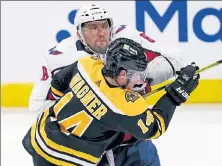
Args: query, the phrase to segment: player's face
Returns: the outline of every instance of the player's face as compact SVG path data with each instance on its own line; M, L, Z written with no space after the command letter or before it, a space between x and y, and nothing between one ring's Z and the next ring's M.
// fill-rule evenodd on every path
M144 72L135 72L130 79L130 81L128 85L127 84L127 89L132 90L133 90L134 86L138 84L142 84L145 83L145 78L144 80L145 76L144 78Z
M111 31L107 20L100 20L98 21L93 21L85 24L83 28L83 36L85 40L85 41L90 47L92 49L96 52L101 53L105 53L108 45L110 41L110 31Z
M130 74L129 71L127 73L124 69L123 71L121 71L117 79L118 83L121 85L126 85L127 83L127 79L130 79L130 82L128 84L126 88L129 90L133 90L134 86L137 84L141 84L145 83L144 74L146 72L138 72L132 71Z

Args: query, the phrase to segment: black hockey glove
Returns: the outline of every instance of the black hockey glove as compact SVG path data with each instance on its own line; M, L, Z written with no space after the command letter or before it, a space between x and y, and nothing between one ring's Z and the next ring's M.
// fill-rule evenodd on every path
M177 106L182 105L180 104L186 102L191 92L196 88L199 83L199 78L200 78L199 74L195 76L195 72L200 68L194 64L196 63L192 63L191 65L186 66L186 67L181 69L181 71L177 72L178 76L176 80L171 84L166 87L167 95L171 97Z

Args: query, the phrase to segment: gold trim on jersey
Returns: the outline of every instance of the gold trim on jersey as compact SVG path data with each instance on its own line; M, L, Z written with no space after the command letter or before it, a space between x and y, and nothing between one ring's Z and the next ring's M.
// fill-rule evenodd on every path
M52 92L56 95L60 97L64 96L63 95L63 93L53 87L51 87Z
M156 112L153 112L154 116L155 114L156 116L160 122L161 130L162 135L165 131L166 131L164 119Z
M73 159L74 160L74 156L84 159L86 160L81 160L76 158L75 160L79 160L77 161L76 161L69 160L71 161L80 164L79 161L86 163L89 165L93 165L93 164L86 162L89 161L93 163L97 163L99 162L99 158L93 156L89 154L72 149L56 143L48 138L46 133L45 130L45 121L49 114L49 109L46 109L43 114L42 120L38 122L38 125L40 125L40 129L36 128L37 127L33 125L33 130L35 130L35 132L39 132L44 140L46 144L47 145L51 148L56 150L55 153L57 153L61 152L61 155L71 154ZM36 150L37 151L38 149L34 147ZM34 137L31 139L35 139ZM65 160L68 160L66 159L62 158ZM39 120L41 117L40 115ZM57 164L60 165L62 164ZM57 151L59 152L56 152ZM64 154L65 153L67 154Z
M75 166L74 164L68 163L64 161L59 160L47 155L47 154L43 152L36 142L35 138L35 134L36 130L37 120L33 125L31 129L31 142L33 147L37 153L45 159L54 164L59 165L71 166Z
M156 134L150 138L146 140L150 140L158 138L161 134L159 130L158 130Z
M53 106L54 111L56 118L57 116L63 107L70 101L73 96L72 93L69 93L66 95L62 98L61 98L60 102L59 102Z
M103 63L102 61L94 60L90 57L86 57L81 59L77 65L77 67L80 73L89 85L93 90L103 101L113 112L123 115L131 116L135 116L141 114L146 111L148 106L146 102L142 96L138 94L138 98L132 101L126 99L126 93L129 92L130 91L127 90L119 88L110 88L107 84L102 74ZM99 87L97 84L98 80L100 83ZM135 93L137 93L131 91L130 92Z

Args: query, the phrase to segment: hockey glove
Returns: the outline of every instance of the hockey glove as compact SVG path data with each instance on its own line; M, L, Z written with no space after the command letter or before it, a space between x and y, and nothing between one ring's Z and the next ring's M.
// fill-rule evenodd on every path
M186 66L186 67L181 69L181 71L177 72L178 76L176 80L171 84L166 87L167 95L171 97L177 106L182 105L180 104L186 102L192 91L196 88L199 83L199 78L200 78L199 74L195 76L195 72L200 68L194 64L196 63L192 63L191 65Z

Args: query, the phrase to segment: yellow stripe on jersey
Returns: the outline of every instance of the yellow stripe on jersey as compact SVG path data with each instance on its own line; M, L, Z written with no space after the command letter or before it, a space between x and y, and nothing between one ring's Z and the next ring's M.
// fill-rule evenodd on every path
M62 97L63 95L64 94L53 87L51 87L52 92L56 95Z
M103 67L103 63L102 61L94 60L93 59L89 57L85 57L79 61L79 65L80 67L78 68L81 74L95 92L111 110L120 114L126 115L129 116L135 116L140 114L146 111L148 105L142 96L135 92L126 90L127 89L115 88L110 88L107 84L101 71ZM86 78L88 77L89 79Z
M72 92L65 95L65 96L61 98L60 102L59 102L55 105L54 106L54 111L56 118L57 116L63 107L70 101L73 96Z
M35 136L36 128L37 120L33 125L31 129L31 142L33 147L38 154L50 162L57 165L66 166L76 166L73 164L69 163L59 160L47 155L48 154L44 153L38 145L35 140Z
M150 138L146 140L150 140L155 139L159 137L161 135L159 129L156 134Z
M162 133L163 134L164 133L166 129L165 128L165 124L164 120L157 112L153 112L153 114L155 114L158 119L159 119L161 127Z
M89 161L94 163L98 163L99 160L100 159L89 154L83 152L77 151L73 149L66 147L62 145L60 145L54 142L48 138L46 133L45 130L45 121L49 113L49 109L46 109L44 113L43 117L40 123L40 132L47 145L56 150L62 152L70 154Z

